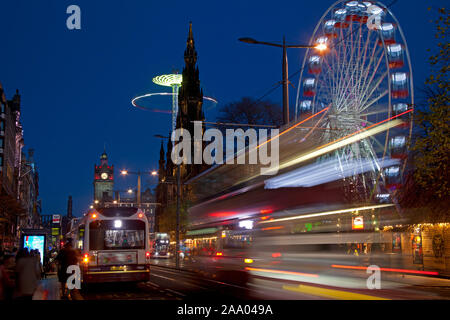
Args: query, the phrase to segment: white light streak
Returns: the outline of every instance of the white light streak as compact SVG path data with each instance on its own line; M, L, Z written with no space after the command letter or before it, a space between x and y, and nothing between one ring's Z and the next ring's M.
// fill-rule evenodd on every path
M364 139L382 132L399 125L403 123L400 119L396 119L391 121L387 122L354 135L342 140L326 145L315 150L300 156L292 160L286 162L280 165L278 170L283 169L291 166L308 160L313 159L327 153L358 141ZM268 172L273 171L273 170L268 170Z
M331 211L316 213L302 215L290 217L282 218L258 222L261 224L267 223L271 223L285 221L302 219L311 218L321 216L325 216L350 212L364 210L376 209L389 207L396 206L393 204L379 204L381 205L376 205L368 206L353 208L344 209Z
M306 166L267 180L265 182L265 189L275 189L283 187L310 187L341 179L370 171L373 171L374 163L383 163L382 167L387 167L399 164L401 160L397 159L379 159L375 160L370 158L357 160L351 160L344 163L339 163L339 158L334 158L320 163L316 163Z

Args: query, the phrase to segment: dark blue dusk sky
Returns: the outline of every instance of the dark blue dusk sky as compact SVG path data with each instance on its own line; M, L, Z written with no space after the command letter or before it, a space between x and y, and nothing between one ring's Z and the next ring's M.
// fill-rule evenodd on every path
M316 23L333 1L324 0L312 1L215 1L159 1L41 0L37 1L19 0L11 1L1 0L0 11L1 48L0 53L0 79L9 100L18 87L22 96L22 115L26 148L35 148L35 157L40 173L40 195L43 201L43 214L66 213L68 195L73 195L75 215L80 215L93 201L93 165L98 162L105 143L110 161L116 168L116 189L124 189L137 183L135 177L125 178L117 176L119 168L149 170L157 168L160 141L153 134L169 134L171 116L134 109L129 102L134 96L150 92L168 91L169 88L158 87L151 82L153 76L168 73L175 69L182 71L189 21L192 21L201 82L205 94L218 98L219 105L237 100L244 96L258 98L281 79L281 49L239 43L238 38L248 36L263 41L280 41L284 35L289 43L307 43ZM444 6L446 1L399 0L390 8L398 18L406 36L412 60L416 91L422 86L429 69L427 48L433 48L434 26L430 21L436 14L426 8ZM72 4L80 5L82 29L70 31L66 27L66 8ZM300 69L303 51L295 49L289 52L289 74ZM170 108L170 99L157 98L155 107ZM266 98L281 104L281 88ZM215 113L213 109L205 112L207 119L212 120ZM297 91L291 89L291 106ZM296 87L298 79L292 79Z

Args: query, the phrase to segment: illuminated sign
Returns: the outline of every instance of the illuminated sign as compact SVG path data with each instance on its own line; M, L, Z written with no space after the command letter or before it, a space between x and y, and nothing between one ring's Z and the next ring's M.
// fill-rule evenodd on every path
M191 230L186 232L187 237L188 236L196 235L209 234L214 233L219 229L215 228L203 228L205 229Z
M61 219L61 215L53 215L52 218L52 223L55 224L60 224Z
M363 216L352 217L352 228L353 230L364 229L364 223Z
M39 251L40 255L41 263L43 264L44 249L45 237L44 235L25 235L24 237L23 246L24 248L28 248L29 251L37 249Z

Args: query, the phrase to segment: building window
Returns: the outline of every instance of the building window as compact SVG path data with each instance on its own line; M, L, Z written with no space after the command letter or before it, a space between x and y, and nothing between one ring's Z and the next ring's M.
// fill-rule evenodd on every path
M4 131L4 127L5 125L4 120L0 120L0 131Z
M0 106L1 110L0 111L1 113L5 113L5 104L1 102L0 101Z
M0 137L0 148L3 149L4 147L4 138L2 137Z
M3 155L0 155L0 167L4 166L3 165Z

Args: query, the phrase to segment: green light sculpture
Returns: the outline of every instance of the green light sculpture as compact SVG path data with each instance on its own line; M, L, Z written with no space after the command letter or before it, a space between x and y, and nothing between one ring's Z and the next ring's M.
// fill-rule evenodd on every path
M176 124L176 120L178 109L178 94L182 81L182 74L166 74L164 75L160 75L153 78L152 80L155 84L163 86L167 86L172 88L172 131L175 130Z

